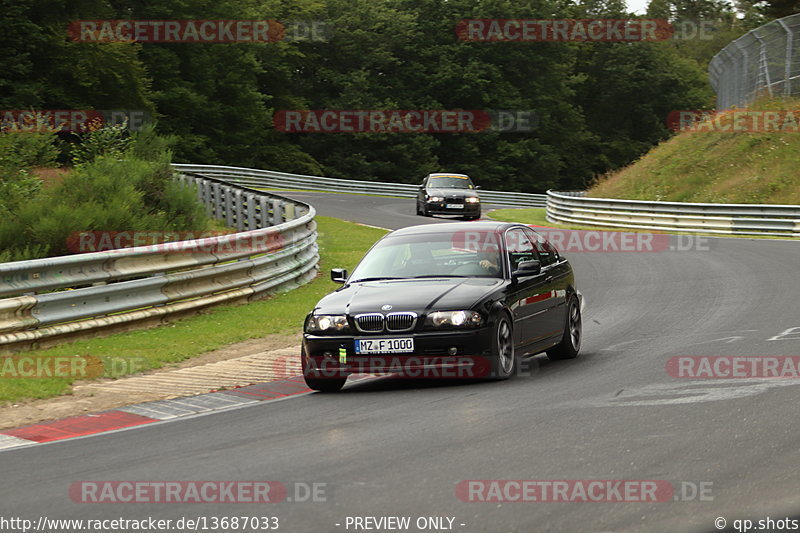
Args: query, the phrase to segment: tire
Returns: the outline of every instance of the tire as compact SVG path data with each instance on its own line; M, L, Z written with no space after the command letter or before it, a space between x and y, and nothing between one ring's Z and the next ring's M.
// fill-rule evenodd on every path
M326 393L339 392L344 385L347 379L347 376L341 377L310 377L306 361L306 355L304 347L301 350L301 365L304 379L307 386L313 390Z
M422 209L420 208L420 204L418 201L416 204L416 215L418 216L423 215Z
M490 378L496 380L504 380L509 378L514 375L517 365L517 361L514 350L513 330L513 326L509 317L506 313L502 313L498 318L493 329L491 372Z
M331 393L340 391L344 385L347 378L311 378L303 376L307 386L313 390L325 393Z
M566 323L564 333L560 343L558 345L547 351L547 355L550 360L560 360L573 359L577 357L580 350L582 338L582 320L579 301L576 295L572 294L568 301Z

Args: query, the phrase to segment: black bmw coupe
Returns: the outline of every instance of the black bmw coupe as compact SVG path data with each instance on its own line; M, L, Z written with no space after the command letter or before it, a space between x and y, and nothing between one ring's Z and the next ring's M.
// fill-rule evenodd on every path
M477 192L478 186L474 185L470 177L463 174L441 173L434 173L428 175L423 181L418 192L416 202L416 213L423 216L440 215L459 215L469 220L481 218L481 207L480 198Z
M576 358L581 344L581 299L570 263L551 245L531 228L517 223L473 222L415 226L394 231L375 243L351 274L341 269L331 270L331 278L344 286L322 298L305 319L301 358L304 376L309 388L321 391L339 391L351 373L392 374L407 377L506 379L514 374L519 357L546 351L550 359Z

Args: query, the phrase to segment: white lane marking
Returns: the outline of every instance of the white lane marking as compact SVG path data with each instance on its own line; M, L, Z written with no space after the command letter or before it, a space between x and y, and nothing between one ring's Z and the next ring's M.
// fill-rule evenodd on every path
M717 339L687 344L690 345L695 345L725 341L726 345L741 340L745 339L745 336L735 336L725 337Z
M39 444L35 441L29 440L16 437L10 435L0 434L0 450L4 450L14 448L21 446L26 446L28 445Z
M777 335L767 339L767 341L788 340L800 340L800 327L793 327L784 331Z
M356 222L355 224L361 226L370 228L383 230L388 232L392 231L391 229L367 224L361 223Z
M715 401L733 400L752 396L763 393L771 389L800 384L800 380L794 379L763 378L743 380L689 380L673 383L658 383L630 389L623 389L617 393L567 402L562 406L595 407L656 406L682 405Z
M639 342L642 342L648 339L634 339L636 340L631 340L622 342L620 343L614 344L605 348L601 349L601 351L613 351L619 348L620 347Z
M177 399L153 401L120 408L120 410L160 420L164 420L181 417L191 414L223 410L231 406L242 404L256 403L260 400L239 397L234 395L222 393L210 393L202 395Z
M20 446L40 446L61 444L75 440L91 438L100 436L158 426L178 421L182 421L225 412L267 404L271 404L302 397L311 394L315 391L308 391L281 397L251 401L245 399L246 403L239 403L211 411L200 412L167 419L157 419L153 422L118 429L53 441L41 442L30 441L0 434L0 439L14 439L25 442L9 447L0 446L0 453L6 451L14 449ZM348 379L348 383L355 383L383 378L380 376L369 374L354 374ZM129 410L137 406L135 405L117 409L120 410Z
M289 396L272 399L265 401L259 401L243 404L233 405L226 408L214 411L191 414L175 418L164 420L157 420L154 422L121 428L103 432L85 435L58 440L43 442L42 443L32 442L30 444L38 446L45 446L62 444L74 441L123 432L158 426L165 424L192 419L219 413L251 407L258 405L270 404L301 397L312 393L309 391ZM0 452L11 450L15 448L8 448L6 449L0 449Z

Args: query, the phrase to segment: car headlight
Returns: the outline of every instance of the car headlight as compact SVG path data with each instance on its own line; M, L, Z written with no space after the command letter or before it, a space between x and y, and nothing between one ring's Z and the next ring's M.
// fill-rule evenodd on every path
M432 196L428 198L428 202L440 202L444 201L444 197Z
M306 332L321 332L325 333L338 332L346 332L350 330L346 315L315 315L310 317L306 326Z
M467 197L466 200L467 203L479 203L480 199L477 197Z
M483 322L483 318L481 314L475 311L460 310L456 311L437 311L429 314L427 318L427 324L436 327L477 327L481 326Z

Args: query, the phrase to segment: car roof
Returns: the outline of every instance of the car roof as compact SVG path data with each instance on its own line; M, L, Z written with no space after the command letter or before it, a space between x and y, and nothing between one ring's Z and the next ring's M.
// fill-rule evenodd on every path
M471 179L468 175L464 174L452 173L432 173L427 176L430 177L452 177L467 178Z
M394 231L388 235L393 236L419 234L448 233L453 233L461 231L474 231L478 230L485 231L493 231L498 232L510 227L525 227L523 224L493 221L479 221L477 222L458 222L435 224L427 224L408 227L399 229Z

